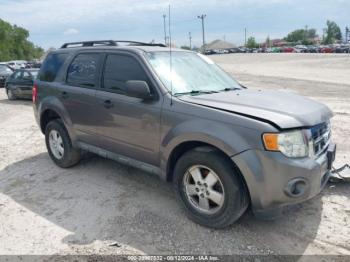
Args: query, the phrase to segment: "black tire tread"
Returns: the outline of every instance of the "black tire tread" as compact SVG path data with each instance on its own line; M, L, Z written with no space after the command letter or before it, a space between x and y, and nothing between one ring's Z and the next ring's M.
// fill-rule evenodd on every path
M60 119L56 119L51 121L47 124L45 131L45 138L47 149L51 159L55 162L55 164L62 168L67 168L71 167L75 165L80 161L81 157L81 150L73 147L68 132L65 127L63 121ZM49 145L49 132L54 129L57 130L60 134L62 138L64 146L64 151L65 149L64 155L62 159L56 159L52 153L51 152Z
M199 150L198 148L187 152L181 157L175 165L173 183L174 181L175 190L180 201L184 206L187 216L198 224L208 227L215 228L224 228L231 225L242 216L248 207L250 201L247 189L244 182L234 165L224 154L215 150L207 151L209 150ZM231 198L228 203L224 204L223 210L219 211L219 214L210 216L201 214L197 212L188 204L187 204L181 188L183 176L188 167L195 164L203 164L214 170L221 179L224 185L226 184L226 197ZM237 190L234 194L233 190L227 190L227 188L231 188L235 186Z

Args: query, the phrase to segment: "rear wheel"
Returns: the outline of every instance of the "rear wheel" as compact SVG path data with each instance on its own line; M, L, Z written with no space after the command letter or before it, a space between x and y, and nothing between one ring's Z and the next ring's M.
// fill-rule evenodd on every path
M219 228L223 228L232 224L244 213L248 206L248 195L244 184L238 172L230 161L223 155L213 150L202 150L199 148L184 154L178 161L175 167L174 174L174 183L177 194L184 207L188 217L197 223L208 227Z
M65 127L62 121L57 119L48 123L45 130L45 137L47 149L50 156L53 161L59 166L63 168L67 168L72 166L76 164L80 161L81 157L81 150L77 149L72 146L71 140Z
M6 92L9 100L15 100L16 98L16 96L14 95L12 90L11 89L7 89L7 91Z

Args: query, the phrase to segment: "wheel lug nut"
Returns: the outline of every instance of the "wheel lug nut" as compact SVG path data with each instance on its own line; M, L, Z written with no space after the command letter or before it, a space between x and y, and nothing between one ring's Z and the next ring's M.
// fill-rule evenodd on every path
M209 195L209 192L207 190L206 195Z
M199 195L202 196L200 197L204 198L204 194L203 193Z
M199 192L200 191L199 188L194 189L197 191L195 192Z

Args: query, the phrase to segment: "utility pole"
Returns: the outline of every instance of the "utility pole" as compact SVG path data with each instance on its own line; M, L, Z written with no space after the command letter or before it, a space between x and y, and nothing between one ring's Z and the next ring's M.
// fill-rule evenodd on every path
M164 26L164 41L165 45L167 45L167 41L166 30L166 16L167 15L163 14Z
M207 15L203 14L199 16L197 16L197 18L202 20L202 28L203 44L203 52L205 53L206 50L205 45L205 32L204 21L206 17L206 16Z
M192 49L192 36L190 31L189 33L189 45L191 51Z
M245 27L244 31L245 45L244 45L246 48L247 44L247 30Z
M348 43L349 43L350 39L350 31L348 27L346 27L345 32L346 32L345 37L345 42Z
M306 25L305 28L305 33L304 37L305 43L308 39L308 25Z

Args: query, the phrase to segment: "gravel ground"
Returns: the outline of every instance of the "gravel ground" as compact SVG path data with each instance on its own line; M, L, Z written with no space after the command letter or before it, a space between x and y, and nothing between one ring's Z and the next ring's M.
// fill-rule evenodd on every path
M7 101L3 88L0 91L0 255L23 254L49 255L56 254L258 254L350 254L350 195L349 184L329 184L323 193L308 202L291 207L285 210L282 217L275 221L262 221L255 218L248 212L233 226L224 230L214 230L201 227L188 220L176 201L170 185L151 175L96 156L87 156L77 167L67 170L56 167L47 155L43 136L35 123L31 103L27 101ZM251 55L233 55L211 56L223 67L245 85L255 88L285 89L305 95L327 104L336 113L333 121L334 139L338 144L337 166L350 161L350 56L337 55L253 54Z

